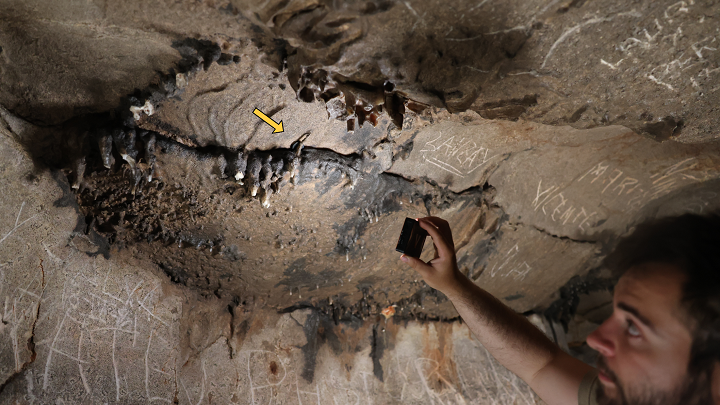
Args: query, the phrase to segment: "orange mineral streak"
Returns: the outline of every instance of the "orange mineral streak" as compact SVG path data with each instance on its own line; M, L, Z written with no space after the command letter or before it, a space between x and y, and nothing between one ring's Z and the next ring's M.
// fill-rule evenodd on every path
M356 358L369 340L369 336L372 336L371 325L368 321L359 327L345 324L336 325L333 331L337 339L339 344L335 349L340 353L338 356L341 366L345 371L347 381L351 381L352 377L351 372L356 363Z
M423 356L416 361L423 364L423 369L424 377L429 388L438 393L448 389L452 391L460 389L459 379L456 365L453 359L453 342L452 338L453 330L453 324L439 323L435 325L426 324L423 329Z
M391 305L381 311L381 313L385 318L386 320L395 315L395 305Z

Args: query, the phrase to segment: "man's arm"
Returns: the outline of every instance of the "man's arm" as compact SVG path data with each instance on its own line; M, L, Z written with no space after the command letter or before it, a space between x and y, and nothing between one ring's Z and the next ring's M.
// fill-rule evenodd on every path
M522 316L516 313L493 296L476 285L458 270L451 231L447 222L435 217L419 219L420 224L432 237L435 248L435 258L427 263L404 255L400 258L418 271L430 286L441 291L450 299L465 322L484 347L504 366L522 379L549 405L578 405L578 389L584 376L592 367L568 355L547 338L543 333Z

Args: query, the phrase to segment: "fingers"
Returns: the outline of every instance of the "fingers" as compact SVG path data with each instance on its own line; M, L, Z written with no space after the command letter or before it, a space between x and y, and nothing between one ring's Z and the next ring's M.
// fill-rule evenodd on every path
M452 240L451 235L449 239L441 233L440 229L432 222L423 217L418 220L421 227L427 231L432 238L435 245L437 251L440 256L450 256L454 254L454 248L452 245ZM446 227L448 222L445 222Z
M401 260L409 265L418 272L422 275L426 274L427 271L433 269L423 261L417 258L411 257L404 254L400 258Z
M428 216L430 217L419 218L421 219L431 223L442 230L449 230L449 223L445 220L441 218L432 216Z
M445 238L449 245L453 245L452 240L452 232L449 223L445 220L439 217L435 217L429 216L431 217L419 218L425 221L430 223L437 228L441 235Z

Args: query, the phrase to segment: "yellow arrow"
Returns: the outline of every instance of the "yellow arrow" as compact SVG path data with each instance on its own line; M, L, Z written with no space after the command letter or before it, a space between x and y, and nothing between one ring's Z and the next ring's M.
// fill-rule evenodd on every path
M255 109L253 112L254 114L264 121L269 125L274 128L273 134L274 133L279 133L284 132L282 120L281 122L277 123L258 109Z

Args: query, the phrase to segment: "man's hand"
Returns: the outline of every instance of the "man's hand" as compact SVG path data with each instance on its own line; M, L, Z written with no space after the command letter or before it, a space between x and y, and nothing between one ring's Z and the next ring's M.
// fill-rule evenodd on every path
M435 249L435 258L426 263L418 259L402 255L401 259L412 266L430 286L442 292L449 298L464 321L482 344L501 364L524 380L547 404L578 404L578 389L583 378L592 367L572 357L561 350L525 318L515 312L489 293L476 285L458 270L452 236L448 222L436 217L427 217L419 220L420 226L427 231L432 238Z
M437 217L427 217L418 219L420 226L428 232L432 239L435 250L435 258L426 263L419 259L403 255L401 256L401 260L408 264L416 270L421 275L428 285L448 295L460 288L464 276L459 272L455 255L455 250L451 230L447 221Z

